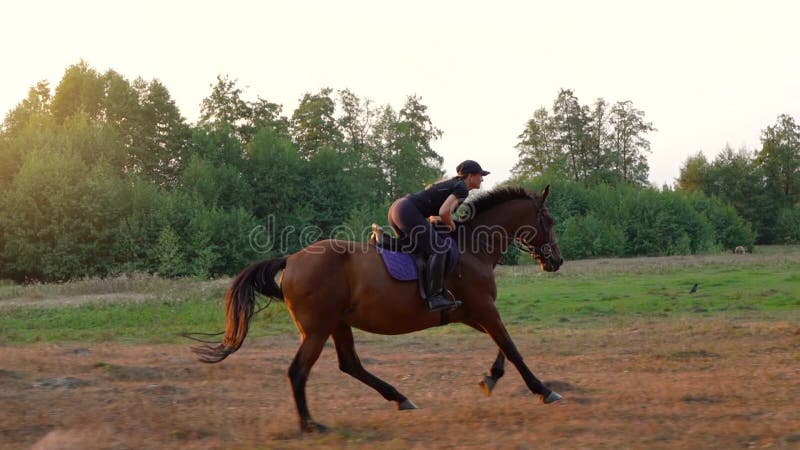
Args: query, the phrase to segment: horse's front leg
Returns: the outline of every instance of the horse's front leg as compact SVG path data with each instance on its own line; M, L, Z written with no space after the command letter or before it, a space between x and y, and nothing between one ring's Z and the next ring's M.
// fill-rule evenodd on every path
M496 359L492 365L488 375L485 375L479 383L479 385L486 396L490 396L496 384L504 374L504 368L505 358L502 350L499 350ZM464 323L480 332L485 333L485 330L477 323L470 321L465 321Z
M508 333L493 303L487 305L482 314L478 315L480 318L477 322L486 333L489 334L500 349L501 354L495 362L500 366L502 372L502 355L514 364L520 373L529 389L536 394L540 395L544 403L552 403L563 399L558 393L547 388L531 371L527 366Z
M505 358L501 349L498 353L497 357L490 370L489 375L485 375L483 379L479 384L486 396L490 396L497 382L504 374L504 366Z

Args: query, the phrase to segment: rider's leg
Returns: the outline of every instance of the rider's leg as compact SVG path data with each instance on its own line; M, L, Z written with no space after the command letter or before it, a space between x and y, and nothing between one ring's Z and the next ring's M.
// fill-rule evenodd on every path
M426 269L422 275L430 309L434 311L455 308L461 304L449 299L444 292L444 277L449 249L449 242L435 231L433 227L407 197L394 202L389 211L389 223L404 241L405 251L426 255L430 255L427 260Z
M462 303L448 298L444 291L444 281L445 269L448 257L448 253L434 253L428 257L427 266L425 272L425 286L428 303L431 311L437 311L456 308Z

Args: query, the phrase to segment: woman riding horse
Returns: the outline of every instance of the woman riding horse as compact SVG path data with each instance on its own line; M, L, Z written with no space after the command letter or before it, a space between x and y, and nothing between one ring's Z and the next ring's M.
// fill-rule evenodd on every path
M410 252L423 255L427 260L426 268L422 274L429 307L431 311L449 310L458 307L461 302L448 298L444 292L444 278L449 249L449 238L444 238L432 225L442 223L452 232L457 228L452 217L454 212L467 197L470 190L480 188L484 176L489 174L476 161L466 160L457 166L457 176L435 184L422 191L408 195L395 201L391 206L388 213L389 224L403 244L405 249Z
M363 366L355 349L352 328L385 335L403 334L456 322L462 323L486 333L497 345L498 353L490 373L480 384L488 396L503 373L506 358L516 367L528 388L546 403L556 403L562 398L538 379L526 364L505 327L495 304L498 292L493 271L503 254L515 242L540 263L542 270L554 273L563 263L554 231L554 222L546 206L549 186L540 194L530 193L521 188L503 187L470 201L470 219L461 223L468 243L461 248L458 269L448 274L447 285L464 304L455 310L432 312L422 303L416 284L393 279L383 265L377 248L372 245L332 239L318 241L295 253L255 263L243 270L233 281L225 296L225 331L221 343L193 348L202 362L211 363L222 361L242 346L256 310L257 293L284 302L301 336L301 343L288 370L288 374L302 430L308 432L323 431L327 428L314 421L310 415L305 389L311 369L319 357L328 340L332 338L341 370L369 386L401 410L416 409L415 405L392 385L372 374ZM460 172L476 170L471 164L464 164ZM478 165L475 173L484 173Z

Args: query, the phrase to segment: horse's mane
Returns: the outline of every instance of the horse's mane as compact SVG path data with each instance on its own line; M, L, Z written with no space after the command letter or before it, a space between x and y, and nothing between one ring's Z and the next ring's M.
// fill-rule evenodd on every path
M537 199L538 195L530 192L521 187L508 186L497 188L485 194L481 194L474 199L464 203L464 206L470 208L472 219L479 216L484 212L492 208L508 201L519 199Z

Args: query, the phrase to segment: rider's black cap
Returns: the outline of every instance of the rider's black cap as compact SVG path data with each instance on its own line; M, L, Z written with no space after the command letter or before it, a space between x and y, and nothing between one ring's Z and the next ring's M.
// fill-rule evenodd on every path
M484 176L490 174L490 172L483 170L481 166L475 161L471 160L466 160L458 165L456 169L459 175L466 175L471 174L478 173Z

